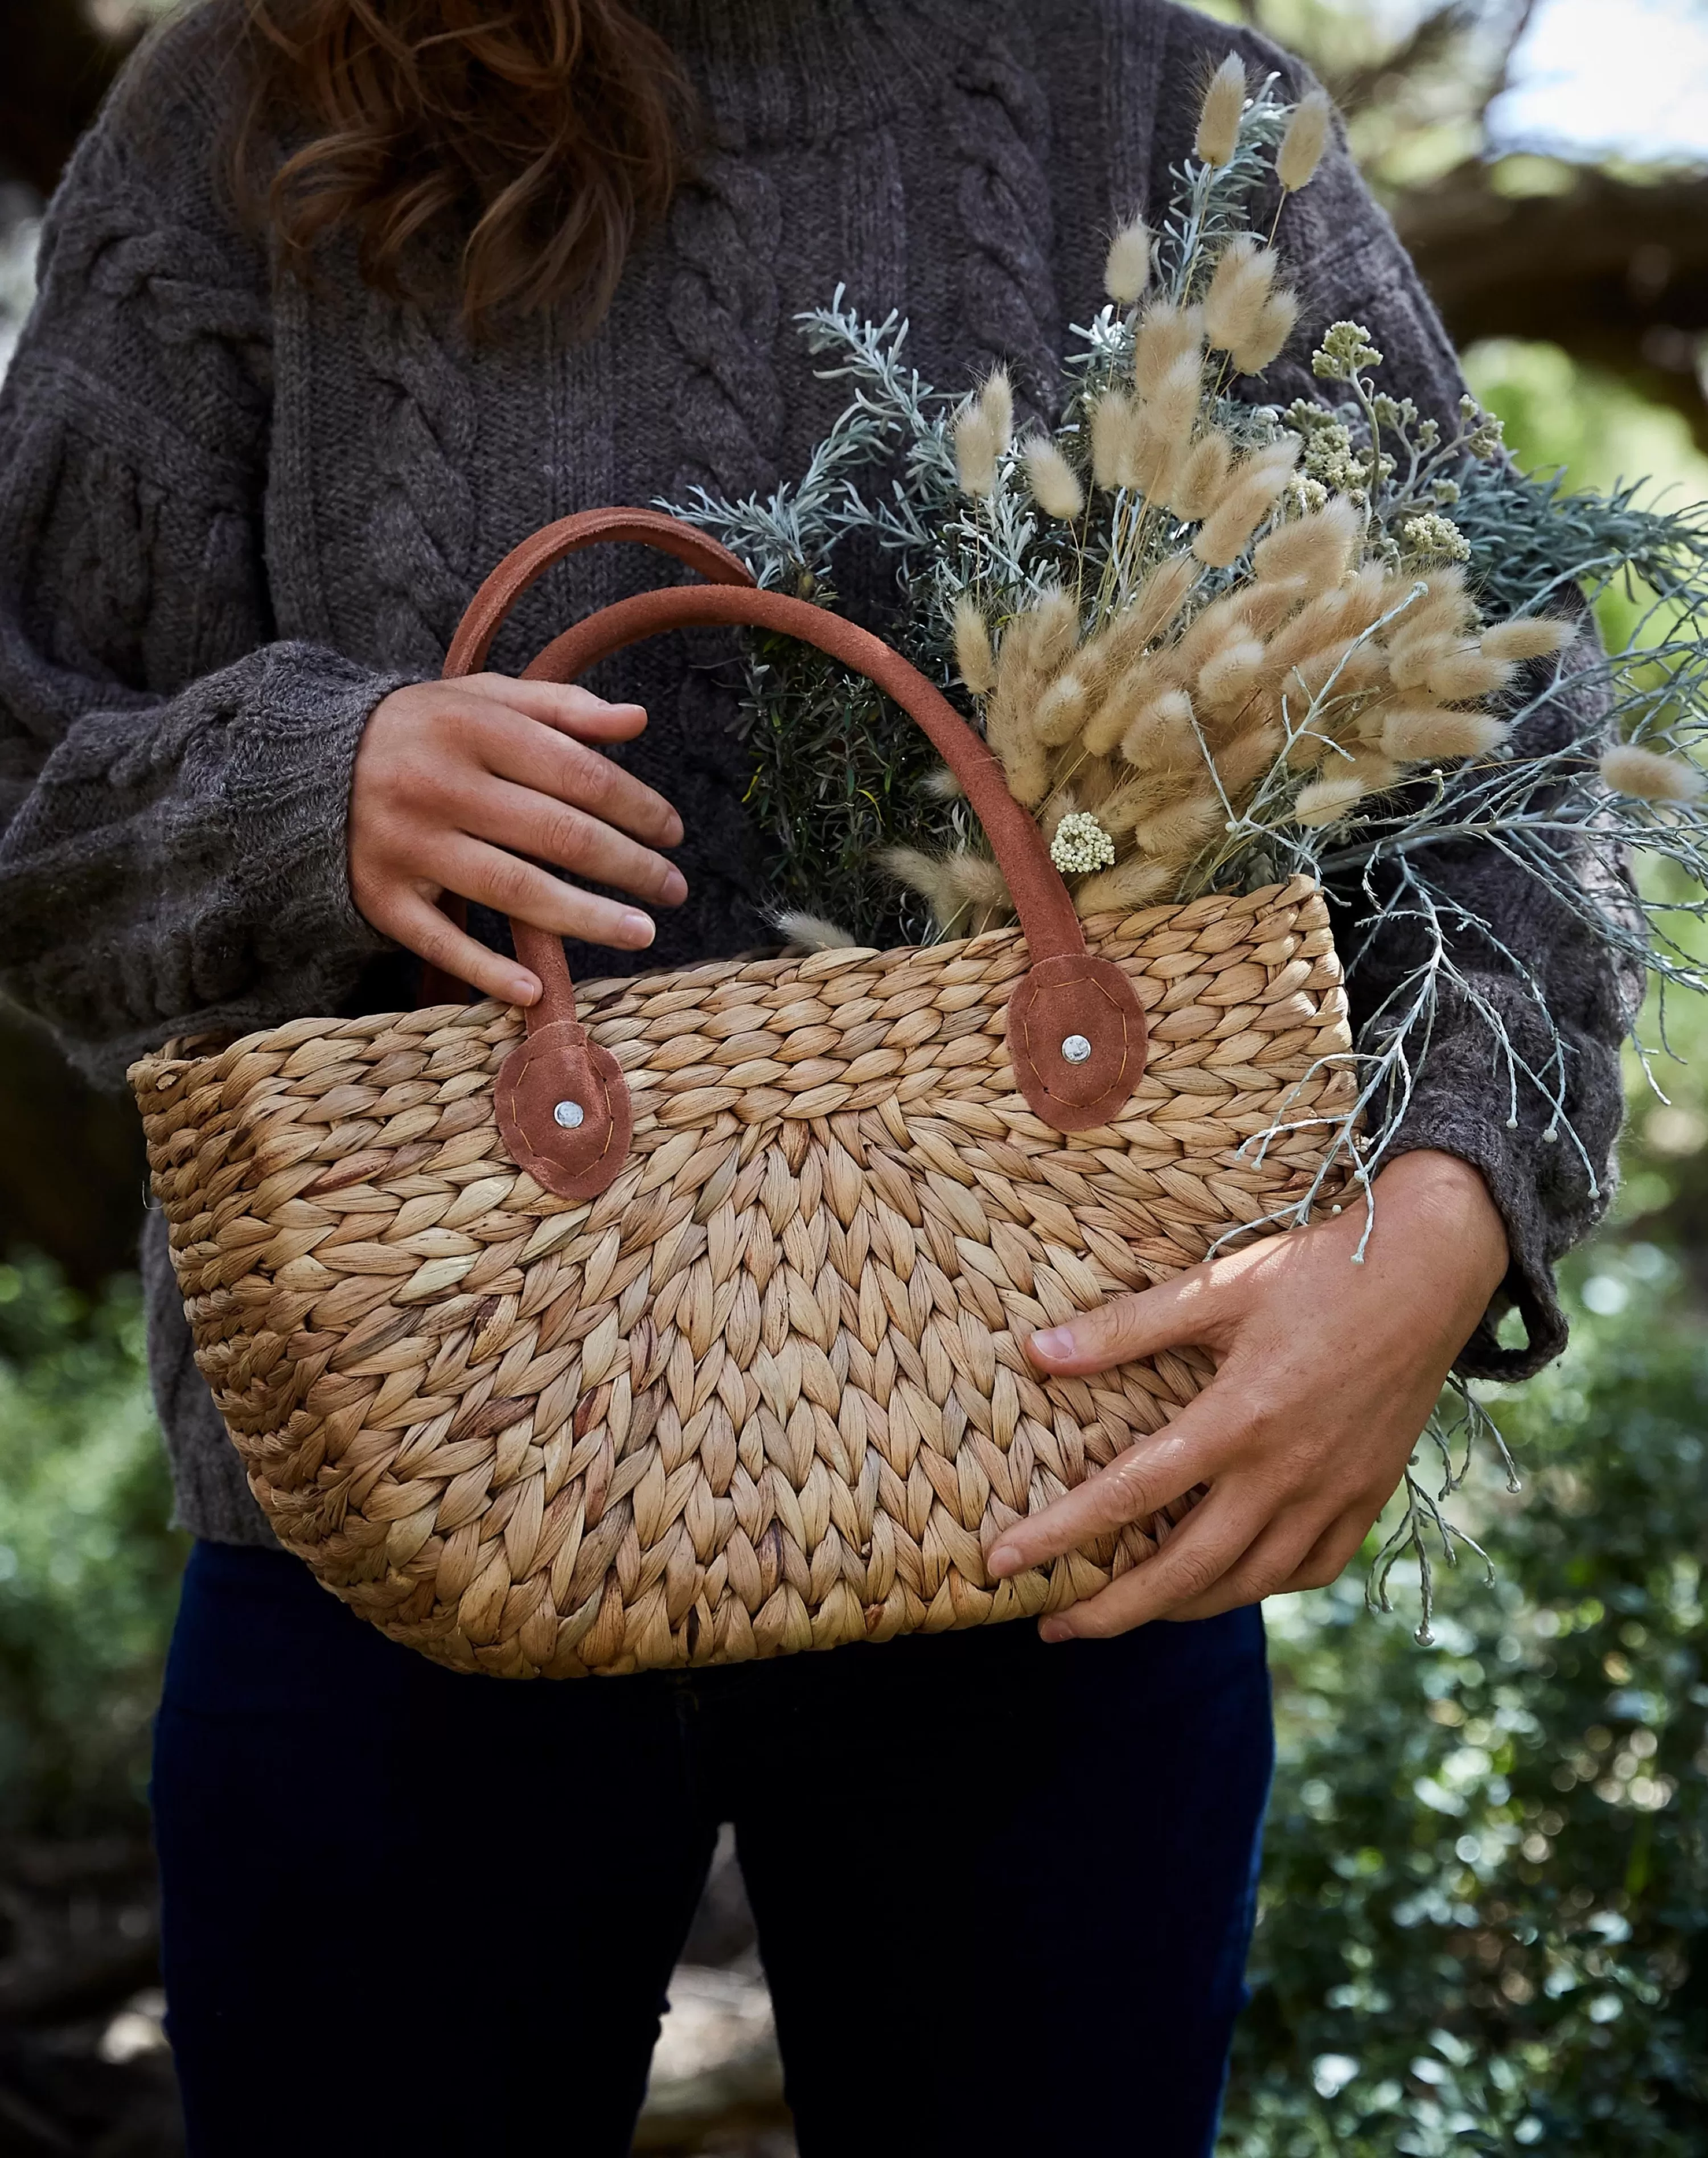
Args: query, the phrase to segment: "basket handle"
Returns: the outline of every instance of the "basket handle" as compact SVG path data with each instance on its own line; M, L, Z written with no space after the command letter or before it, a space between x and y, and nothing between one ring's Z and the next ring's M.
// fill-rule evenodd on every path
M1085 1130L1107 1122L1129 1098L1144 1069L1144 1014L1128 979L1116 965L1088 953L1074 906L1031 814L1011 796L997 759L934 685L882 639L817 606L759 587L737 558L696 529L657 512L606 509L566 519L537 533L499 564L470 603L446 658L445 678L477 671L514 601L551 564L583 546L608 540L641 541L675 556L707 581L648 591L601 609L552 640L524 669L524 679L569 683L601 660L659 632L694 626L741 626L794 636L869 679L915 720L955 776L985 832L1016 906L1032 963L1011 996L1006 1033L1017 1081L1034 1113L1058 1131ZM621 1069L580 1028L565 955L555 935L512 920L516 956L542 980L544 995L526 1014L528 1039L501 1070L496 1091L500 1127L514 1157L543 1185L565 1197L588 1198L614 1179L627 1154L632 1120Z

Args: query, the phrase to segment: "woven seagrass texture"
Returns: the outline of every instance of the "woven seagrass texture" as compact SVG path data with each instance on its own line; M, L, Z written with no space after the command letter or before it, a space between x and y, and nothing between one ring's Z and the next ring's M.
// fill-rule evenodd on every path
M493 1124L493 1075L521 1035L520 1014L495 1004L289 1025L203 1055L168 1049L132 1070L199 1364L280 1539L364 1617L446 1665L519 1677L725 1661L1034 1614L1083 1598L1152 1552L1173 1524L1162 1516L1009 1582L990 1584L983 1559L1005 1524L1045 1505L1189 1402L1209 1373L1201 1356L1165 1354L1091 1381L1040 1380L1021 1352L1027 1333L1196 1262L1215 1239L1299 1197L1323 1160L1320 1123L1241 1154L1267 1127L1339 1113L1351 1099L1344 998L1321 896L1303 880L1086 924L1088 943L1133 978L1151 1022L1150 1064L1126 1114L1106 1128L1065 1136L1038 1120L1016 1091L1003 1032L1006 1001L1027 960L1016 930L932 947L727 963L582 989L587 1031L622 1065L636 1107L633 1153L617 1181L590 1204L556 1200L508 1159Z

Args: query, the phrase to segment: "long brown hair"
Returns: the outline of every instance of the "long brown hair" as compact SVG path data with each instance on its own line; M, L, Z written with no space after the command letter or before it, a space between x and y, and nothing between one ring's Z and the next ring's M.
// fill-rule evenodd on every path
M504 314L565 303L584 328L604 313L634 240L661 218L683 173L691 97L669 46L615 0L245 0L250 94L233 145L240 194L272 224L295 266L307 270L317 243L336 225L355 228L363 276L384 289L414 289L425 240L455 235L463 316L476 328ZM280 132L297 146L279 156Z

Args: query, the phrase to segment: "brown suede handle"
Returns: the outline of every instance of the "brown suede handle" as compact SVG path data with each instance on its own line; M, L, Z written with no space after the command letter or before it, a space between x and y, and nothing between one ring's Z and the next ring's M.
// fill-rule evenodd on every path
M1031 814L1011 796L997 760L937 689L882 639L810 603L759 588L740 560L699 531L657 512L606 509L570 518L540 530L500 563L470 603L445 662L446 679L481 669L497 631L521 594L555 561L588 545L622 540L650 545L684 562L707 581L647 592L604 608L553 639L524 670L524 679L570 683L600 660L664 631L704 626L754 627L798 638L869 679L910 715L942 756L979 819L1015 903L1033 963L1011 1003L1009 1035L1019 1084L1035 1112L1058 1130L1091 1129L1119 1112L1143 1073L1145 1043L1143 1013L1125 975L1087 952L1074 906ZM579 1025L564 947L555 935L512 919L516 957L542 980L544 995L525 1014L529 1040L499 1075L498 1121L513 1153L540 1182L566 1197L590 1197L618 1173L629 1137L627 1092L614 1061L589 1043ZM436 1001L446 980L432 969L424 981L424 1001Z
M648 545L682 562L707 583L753 587L756 581L740 559L699 530L661 513L625 508L608 508L576 514L541 529L512 550L488 576L464 612L441 671L444 679L477 672L484 666L494 636L520 597L548 569L570 555L595 545L627 541Z
M574 681L596 663L656 634L685 627L727 625L768 630L812 644L852 671L864 675L900 705L926 735L958 782L991 844L1035 959L1086 950L1074 906L1032 815L1011 795L997 759L936 688L900 653L871 633L819 607L771 591L723 584L662 589L615 603L560 634L524 669L524 678L561 683Z
M596 544L625 541L644 545L675 557L710 583L753 586L752 575L737 557L699 530L660 513L616 507L579 513L540 529L506 555L482 582L459 622L441 674L445 680L482 671L494 638L518 601L547 570L570 555ZM418 998L422 1007L467 999L467 985L430 963L424 966ZM567 988L567 968L560 949L556 968L525 959L550 995L559 975ZM441 908L459 927L466 927L466 903L449 892L441 901ZM538 933L512 921L513 940L521 934L534 945Z

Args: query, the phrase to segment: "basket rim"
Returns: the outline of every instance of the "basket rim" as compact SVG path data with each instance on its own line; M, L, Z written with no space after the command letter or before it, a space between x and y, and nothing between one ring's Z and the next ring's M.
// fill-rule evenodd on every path
M788 953L701 961L692 965L578 980L575 991L591 1026L602 1016L596 1007L642 988L650 994L666 994L711 978L774 980L791 973L797 979L813 980L875 957L900 962L927 955L950 961L1026 942L1019 924L1012 922L968 937L923 944L880 947L851 945L795 955ZM159 1048L145 1053L126 1067L127 1083L138 1089L155 1082L162 1066L180 1067L225 1060L236 1053L261 1053L315 1040L370 1032L376 1021L426 1022L488 1025L498 1013L519 1009L504 999L489 999L353 1014L306 1014L226 1038L217 1031L169 1037ZM1117 927L1143 936L1169 924L1185 926L1239 906L1256 914L1269 905L1317 903L1327 918L1321 880L1301 873L1243 893L1213 892L1127 912L1112 911L1081 918L1088 948L1092 950Z

